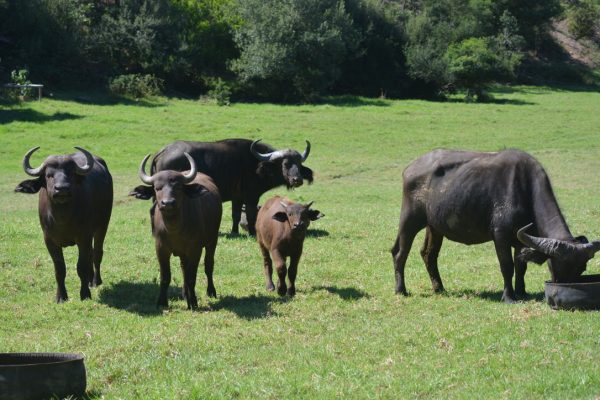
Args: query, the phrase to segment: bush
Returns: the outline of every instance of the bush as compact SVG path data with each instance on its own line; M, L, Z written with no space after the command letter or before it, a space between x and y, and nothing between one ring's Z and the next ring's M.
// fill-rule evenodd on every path
M567 20L569 31L577 38L591 38L595 35L595 30L599 23L600 19L600 6L593 0L583 0L580 2L576 3L569 8L567 15L568 15Z
M138 98L153 96L161 94L163 85L162 80L157 78L153 75L149 74L128 74L126 75L119 75L110 80L109 85L109 90L112 94L129 97Z
M220 78L218 78L212 82L211 85L213 88L207 93L208 97L216 101L217 105L222 106L226 106L230 105L231 101L230 100L232 92L230 86L225 81Z

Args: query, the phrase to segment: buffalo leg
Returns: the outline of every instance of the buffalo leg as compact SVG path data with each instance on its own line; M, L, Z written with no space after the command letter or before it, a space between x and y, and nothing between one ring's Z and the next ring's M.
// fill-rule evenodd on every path
M187 309L194 310L198 308L198 303L197 298L195 292L195 288L197 276L197 271L200 258L201 254L196 255L191 256L193 257L180 256L181 264L181 268L183 272L183 276L184 280L183 284L186 295Z
M269 253L268 249L261 244L260 245L260 249L263 256L264 272L266 284L266 291L274 291L275 287L272 280L273 267L272 260Z
M518 255L521 250L516 248L514 252L515 281L515 295L520 298L527 298L527 295L525 287L525 281L524 279L527 268L527 262L523 260L519 259Z
M103 245L106 233L108 226L107 227L96 232L94 236L93 257L94 271L93 278L90 283L90 286L96 287L102 284L101 273L101 264L103 257Z
M90 299L91 297L91 293L89 287L89 283L91 282L93 275L93 257L92 240L91 238L78 245L79 255L77 265L77 272L81 282L80 295L81 300Z
M290 285L287 290L287 294L293 297L296 293L295 284L300 256L299 254L297 255L290 256L290 261L288 271L288 277Z
M515 296L512 283L512 279L514 274L514 265L512 256L511 247L506 241L498 238L494 238L494 243L502 274L503 275L504 285L502 300L507 303L515 303Z
M407 293L404 276L404 268L413 242L416 235L425 225L423 224L419 224L417 220L408 216L403 212L400 219L399 229L395 244L392 250L395 272L396 285L395 292L400 294L407 295Z
M217 296L216 288L215 288L213 280L214 262L214 256L216 248L216 243L206 246L206 251L204 261L205 270L205 274L207 279L207 288L206 293L208 297L216 298Z
M254 236L256 235L256 231L255 224L256 226L257 213L258 199L253 199L253 200L245 202L246 206L246 215L248 226L248 231L249 235Z
M241 219L242 205L242 201L240 200L232 199L232 226L231 233L236 235L239 234L239 224Z
M156 252L159 263L160 269L160 287L159 296L157 302L157 307L168 307L168 288L170 284L171 279L170 260L171 252L159 245L158 241L156 244Z
M443 239L443 236L434 231L431 227L427 226L424 243L420 253L427 269L432 285L434 292L439 293L444 291L444 289L441 278L439 274L438 266L437 262Z
M46 239L45 243L51 257L53 261L55 272L55 278L57 283L56 302L60 303L64 302L68 300L67 290L65 285L66 269L62 248L56 245L50 241Z
M286 277L287 271L285 263L285 259L282 255L279 250L273 249L271 252L277 273L278 277L278 281L277 290L278 295L283 296L287 293Z

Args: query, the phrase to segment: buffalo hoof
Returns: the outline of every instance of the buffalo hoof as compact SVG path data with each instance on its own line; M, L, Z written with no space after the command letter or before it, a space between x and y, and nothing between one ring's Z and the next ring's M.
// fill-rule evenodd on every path
M209 287L206 292L207 296L212 298L216 298L217 297L217 293L215 288L213 287Z
M296 293L295 288L293 287L291 287L287 289L287 295L291 297L294 297Z
M95 278L89 283L89 287L93 287L92 288L100 286L102 283L102 279L100 278Z
M197 310L198 308L198 303L196 298L195 298L190 301L188 301L188 307L187 305L188 310Z
M400 289L402 290L397 290L394 292L398 295L401 295L407 297L408 295L408 291L407 293L406 289Z
M279 296L285 296L287 292L287 288L285 286L281 286L280 288L279 286L277 292Z
M88 287L86 286L80 290L80 299L83 300L91 299L91 293Z
M266 290L271 292L275 290L275 287L273 283L268 283L266 286Z
M504 295L502 297L502 301L507 304L513 304L517 302L515 298L510 296Z
M168 308L168 300L166 298L164 299L159 298L157 302L157 308Z
M523 291L517 291L516 290L515 295L518 299L522 299L525 300L530 298L530 296L527 292Z
M65 295L66 296L57 295L55 299L55 302L58 304L64 303L68 301L68 297Z

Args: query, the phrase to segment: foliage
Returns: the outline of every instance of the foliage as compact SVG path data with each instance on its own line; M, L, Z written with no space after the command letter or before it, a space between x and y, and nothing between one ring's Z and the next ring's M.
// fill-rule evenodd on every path
M569 31L577 38L590 38L594 36L596 29L600 28L600 2L597 0L582 0L574 3L568 9L568 23Z
M159 95L162 91L163 84L162 80L150 74L127 74L117 76L111 79L109 83L109 90L112 94L129 97L137 98L141 98Z
M243 24L236 29L235 40L240 49L240 57L231 64L248 93L261 97L275 98L286 101L295 100L309 101L324 93L340 76L340 66L346 56L353 51L360 39L341 0L240 0L235 4Z
M218 77L212 84L213 88L207 92L208 97L214 99L219 106L226 106L230 105L232 92L230 87L225 81Z
M0 322L2 352L73 352L85 354L88 394L91 399L367 399L371 398L474 399L594 399L600 392L600 365L598 358L600 323L598 312L563 312L551 310L543 300L543 287L550 274L545 266L530 265L525 278L532 298L515 305L501 304L502 276L492 243L467 246L444 240L438 264L448 293L435 295L419 252L425 233L421 232L414 242L405 271L410 297L395 296L391 249L397 230L402 193L401 174L408 162L436 147L492 151L508 147L529 151L544 165L573 234L600 239L600 184L600 120L597 116L600 92L585 87L561 88L508 86L494 89L495 102L475 106L458 102L395 101L346 96L315 105L236 104L233 108L169 97L137 102L109 99L91 92L64 93L0 112ZM182 278L178 259L172 258L171 306L162 312L155 309L159 272L149 220L150 203L126 196L140 182L137 173L142 158L174 140L217 140L235 136L262 139L278 148L303 148L308 138L313 146L306 165L315 171L315 183L289 191L282 187L264 195L261 202L276 194L313 204L327 216L311 225L299 267L296 299L281 299L274 293L265 291L262 260L256 240L245 235L230 237L231 205L225 202L215 266L216 299L205 297L205 280L201 265L197 281L200 309L191 313L179 296ZM44 245L37 212L37 196L12 192L17 183L28 178L21 168L22 157L29 148L41 146L30 162L37 167L47 155L71 153L77 144L104 158L114 178L115 202L104 250L103 285L92 289L92 301L78 300L77 247L66 248L68 303L53 304L55 285L52 261ZM586 274L600 274L599 255L588 263Z

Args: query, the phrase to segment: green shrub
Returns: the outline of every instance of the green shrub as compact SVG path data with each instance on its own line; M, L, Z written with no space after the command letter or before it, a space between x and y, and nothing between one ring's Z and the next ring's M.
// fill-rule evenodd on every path
M109 83L109 90L112 94L129 97L140 98L159 95L162 91L163 81L151 74L127 74L117 76L111 79Z
M567 20L569 31L577 38L590 38L594 36L595 30L599 23L600 19L600 6L597 1L591 0L583 0L577 3L576 3L569 8L567 15L568 15Z
M220 78L215 79L211 84L213 88L207 92L208 97L216 101L219 106L226 106L230 105L231 101L230 100L232 92L229 84Z

